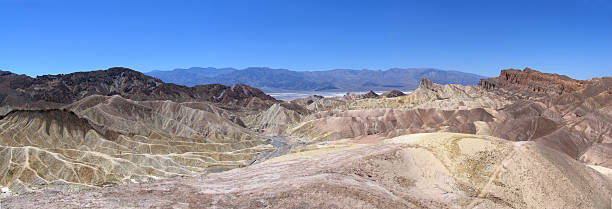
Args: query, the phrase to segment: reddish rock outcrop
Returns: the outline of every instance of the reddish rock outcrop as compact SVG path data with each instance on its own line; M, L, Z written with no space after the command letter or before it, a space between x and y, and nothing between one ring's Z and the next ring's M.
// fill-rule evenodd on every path
M510 69L502 70L499 76L494 78L482 79L478 85L486 89L489 89L505 87L514 87L525 90L528 90L539 93L561 94L569 92L574 92L584 89L583 81L575 80L563 75L544 73L526 67L524 70Z
M605 153L607 149L594 149L594 147L605 147L612 142L612 94L612 78L607 77L588 80L576 80L562 75L543 73L525 67L525 70L503 70L498 77L481 80L479 85L483 90L504 97L513 103L505 107L501 111L509 115L505 121L499 121L492 125L492 135L509 140L522 141L535 141L562 152L576 159L581 159L596 165L609 166L606 159L598 159L593 153Z

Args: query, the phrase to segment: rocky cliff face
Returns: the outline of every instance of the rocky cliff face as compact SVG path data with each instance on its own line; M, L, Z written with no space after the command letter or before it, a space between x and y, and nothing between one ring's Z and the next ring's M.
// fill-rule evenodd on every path
M559 94L575 92L584 89L584 81L575 80L562 75L543 73L526 67L523 71L514 69L502 70L498 77L490 78L481 80L478 85L486 89L504 88L513 87L538 93L542 93Z

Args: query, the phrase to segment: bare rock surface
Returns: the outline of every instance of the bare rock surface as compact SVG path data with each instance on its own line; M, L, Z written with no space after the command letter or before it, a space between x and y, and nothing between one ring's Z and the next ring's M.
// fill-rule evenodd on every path
M55 75L45 75L34 78L24 75L19 75L6 71L0 71L0 104L5 110L0 114L4 114L12 109L44 108L55 108L72 103L92 95L112 96L117 95L134 100L170 100L178 102L199 101L206 101L244 107L260 108L269 106L278 101L258 89L240 84L236 84L232 86L226 86L218 84L200 85L189 87L166 83L160 80L127 68L116 67L104 70Z
M523 71L515 69L502 70L499 77L480 80L482 81L478 84L488 89L493 88L514 87L539 93L548 93L559 94L575 92L584 89L584 81L575 80L563 75L543 73L526 67Z
M449 132L470 133L474 134L478 131L475 122L492 122L496 118L485 109L455 110L421 109L404 109L379 108L375 109L353 110L337 110L323 111L309 115L302 120L305 121L287 129L287 134L301 136L313 140L335 140L345 138L351 138L369 135L381 135L387 137L392 137L412 133L438 132L439 131Z
M406 95L401 91L396 89L391 90L387 91L382 94L381 95L381 96L389 98L401 96L402 96Z
M611 153L608 147L612 140L612 82L612 78L607 77L581 81L572 79L566 76L544 73L527 68L523 70L503 70L499 77L482 80L479 86L491 93L507 98L513 103L499 110L505 113L507 119L492 125L492 135L505 139L519 141L532 140L567 154L572 157L600 166L610 166L609 162Z
M91 96L82 100L65 107L71 110L99 126L122 133L147 136L156 135L175 136L197 138L206 138L210 140L216 139L221 141L230 138L234 140L251 137L245 128L241 127L236 121L231 121L235 116L222 109L204 102L200 103L193 102L187 103L179 103L171 101L135 101L116 95L114 96Z
M107 185L141 182L179 176L191 176L215 168L235 168L249 165L251 160L263 152L273 150L272 145L265 145L265 141L229 120L210 112L191 108L170 101L140 102L132 101L116 96L100 98L89 98L101 101L95 105L84 105L71 107L78 113L67 110L15 110L0 119L0 154L2 161L0 165L0 185L6 186L14 193L23 193L33 191L73 191L98 188Z
M285 107L279 104L274 104L268 109L259 113L252 118L249 127L254 127L260 130L263 130L264 133L273 134L278 134L282 133L287 129L289 125L299 122L303 116L297 111L292 110Z
M433 83L423 77L419 87L408 95L388 98L352 99L339 101L333 98L326 98L318 102L319 110L342 109L346 109L350 110L359 109L392 108L433 108L445 110L467 109L480 108L488 108L499 109L511 103L507 98L487 91L477 86L464 86L451 84L447 85L441 85Z
M181 208L253 208L270 206L288 208L512 208L609 208L611 204L612 181L600 173L561 153L533 142L512 142L488 136L443 133L402 136L372 144L361 144L344 141L317 145L317 148L306 149L245 168L191 178L162 180L154 183L133 184L78 193L52 194L33 194L1 199L2 206L13 208L43 207L48 208L134 208L164 207Z
M188 88L164 83L126 68L33 78L0 71L0 167L1 205L13 208L43 207L48 208L144 208L148 207L201 208L256 208L260 207L307 208L611 208L612 152L612 78L606 77L580 81L561 75L544 73L531 69L502 71L499 77L483 79L478 86L440 85L423 78L418 89L406 95L390 92L379 96L372 92L325 98L318 95L286 102L273 100L259 90L242 85L207 85Z
M533 141L557 150L574 158L597 166L610 167L611 152L608 147L612 139L612 78L606 77L582 81L576 80L560 75L543 73L530 69L522 70L505 70L496 78L483 79L479 86L439 85L423 78L419 88L408 95L390 98L320 98L307 105L313 113L302 117L301 121L288 126L287 130L279 133L298 136L313 140L331 140L372 135L390 137L404 134L441 131L489 135L515 141ZM487 117L481 118L483 112L489 113ZM292 101L298 103L302 101Z

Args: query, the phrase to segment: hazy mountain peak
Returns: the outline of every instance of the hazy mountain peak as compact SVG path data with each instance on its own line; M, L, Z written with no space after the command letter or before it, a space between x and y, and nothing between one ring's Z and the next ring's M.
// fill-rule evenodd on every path
M179 72L175 71L154 71L145 74L162 79L166 82L189 86L216 83L230 85L241 83L261 89L267 92L306 91L344 91L349 92L373 90L378 91L387 91L393 89L408 91L418 88L420 77L426 77L436 83L449 84L476 85L483 76L455 71L447 71L430 68L393 68L385 70L366 70L338 69L318 71L296 71L285 69L277 69L266 67L251 67L240 70L229 68L222 69L210 68L192 68Z

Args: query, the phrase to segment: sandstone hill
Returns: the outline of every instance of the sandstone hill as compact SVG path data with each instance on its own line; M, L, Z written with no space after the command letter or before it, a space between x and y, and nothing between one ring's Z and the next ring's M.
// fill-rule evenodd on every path
M215 168L234 168L248 165L258 154L273 149L260 138L228 120L209 112L190 108L180 104L169 102L162 102L140 105L136 102L113 96L107 104L97 105L77 113L67 110L14 110L0 120L0 151L3 161L0 167L0 184L8 188L15 193L21 193L33 191L74 191L124 183L149 181L161 178L194 175ZM115 106L114 102L125 102L131 105Z

